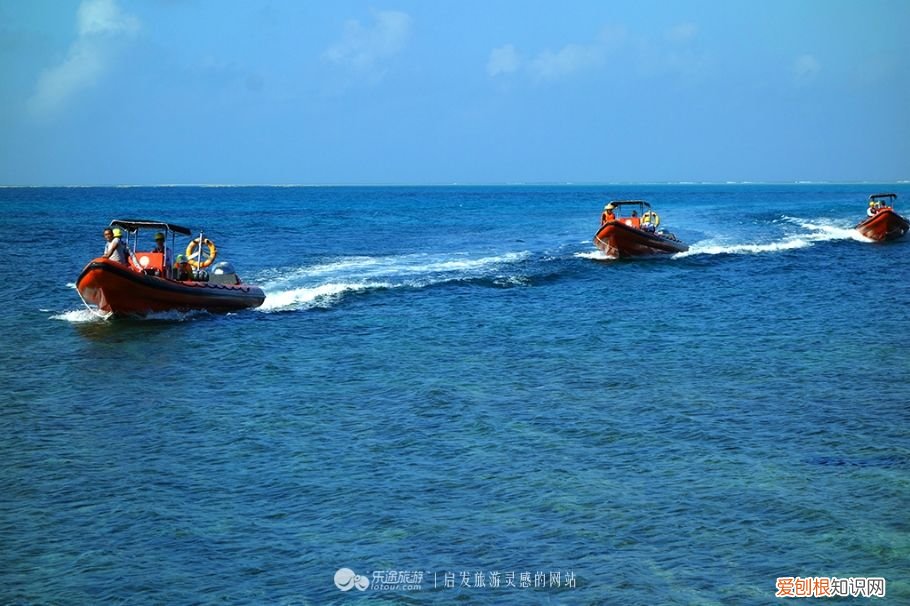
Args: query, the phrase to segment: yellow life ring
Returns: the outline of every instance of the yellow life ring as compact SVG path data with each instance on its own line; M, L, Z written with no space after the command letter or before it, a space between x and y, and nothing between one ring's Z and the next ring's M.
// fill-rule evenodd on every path
M655 211L649 210L643 214L642 219L642 225L653 225L655 228L659 226L660 222L660 217Z
M214 261L217 255L217 249L213 241L205 237L202 242L208 249L208 257L200 255L202 260L196 259L196 250L199 245L200 238L198 237L190 241L185 251L186 256L190 265L195 268L204 268L210 266Z

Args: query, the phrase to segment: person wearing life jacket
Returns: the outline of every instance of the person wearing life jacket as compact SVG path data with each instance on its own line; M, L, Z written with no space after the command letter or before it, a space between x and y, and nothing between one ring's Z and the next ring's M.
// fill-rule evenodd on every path
M648 232L653 233L657 232L657 224L659 221L658 214L650 210L645 212L641 218L641 229Z
M604 208L601 219L602 225L609 221L612 221L616 219L614 212L615 207L612 203L608 203Z
M194 279L193 269L189 264L187 257L181 253L177 257L173 272L173 279L179 281L186 281Z
M122 241L123 234L121 229L117 228L106 228L103 233L104 237L107 242L102 258L107 258L124 265L128 265L129 254L129 250L125 242Z

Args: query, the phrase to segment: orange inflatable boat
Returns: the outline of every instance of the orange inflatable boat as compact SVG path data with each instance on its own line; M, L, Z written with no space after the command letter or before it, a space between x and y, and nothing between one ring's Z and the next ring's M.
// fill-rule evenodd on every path
M876 241L890 241L904 236L910 228L908 221L893 209L897 195L893 193L883 193L870 196L867 212L867 218L855 227L862 235Z
M688 250L688 246L671 233L659 228L660 224L660 217L651 207L649 203L641 200L620 200L611 202L605 206L601 219L601 226L594 237L594 244L609 258L626 258L678 253Z
M176 235L193 237L193 232L187 228L165 222L141 220L115 220L110 223L115 236L119 233L122 241L127 245L128 258L126 263L103 257L92 259L82 271L76 283L78 293L89 309L101 316L145 315L151 312L201 310L225 312L261 306L266 296L260 287L243 283L230 264L225 262L214 263L218 252L215 245L202 234L191 240L184 255L174 255ZM157 230L158 241L164 240L161 251L139 250L139 235L141 230ZM181 274L173 264L175 260L185 262L184 268L188 270Z

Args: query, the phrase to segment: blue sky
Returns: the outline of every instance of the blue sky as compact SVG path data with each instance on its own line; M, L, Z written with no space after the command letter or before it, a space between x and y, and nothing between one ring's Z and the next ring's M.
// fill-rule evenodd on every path
M890 181L910 179L910 2L905 0L605 1L432 0L428 1L0 0L0 185L221 183L378 184L721 181Z

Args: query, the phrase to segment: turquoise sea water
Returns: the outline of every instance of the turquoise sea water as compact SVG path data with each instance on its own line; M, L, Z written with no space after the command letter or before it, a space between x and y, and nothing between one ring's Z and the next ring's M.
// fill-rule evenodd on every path
M0 188L0 241L5 343L0 363L0 604L448 604L774 604L777 577L884 577L886 601L857 598L833 603L910 603L910 452L907 335L910 330L910 241L873 245L852 233L869 194L888 189L910 204L910 185L713 185L561 187ZM102 228L114 218L160 218L205 229L246 281L263 285L268 297L263 308L224 316L195 313L109 321L92 319L72 286L84 264L103 250ZM603 205L610 198L647 198L691 251L671 258L642 261L605 261L591 243ZM371 582L342 592L332 579L345 567Z

